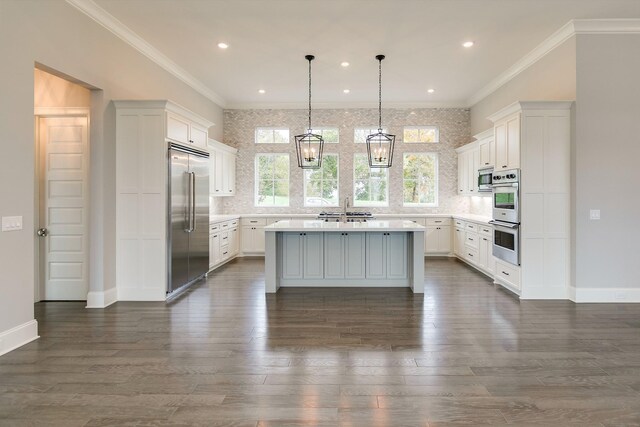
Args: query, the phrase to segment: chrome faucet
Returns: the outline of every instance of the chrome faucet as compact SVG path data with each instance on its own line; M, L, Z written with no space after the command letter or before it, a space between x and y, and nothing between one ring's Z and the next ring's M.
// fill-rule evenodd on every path
M346 215L347 211L350 206L350 200L349 196L346 196L345 199L344 214L346 218Z

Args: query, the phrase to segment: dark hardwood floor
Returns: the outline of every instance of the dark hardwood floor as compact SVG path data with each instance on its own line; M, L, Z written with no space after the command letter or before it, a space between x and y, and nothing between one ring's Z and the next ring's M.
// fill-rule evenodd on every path
M282 426L430 426L469 425L564 426L640 426L640 304L575 304L562 301L521 301L492 285L487 278L454 259L427 259L425 295L414 295L406 289L281 289L276 296L263 294L263 259L242 259L229 264L171 304L157 303L118 303L104 310L86 310L83 303L36 303L41 339L0 358L0 426Z

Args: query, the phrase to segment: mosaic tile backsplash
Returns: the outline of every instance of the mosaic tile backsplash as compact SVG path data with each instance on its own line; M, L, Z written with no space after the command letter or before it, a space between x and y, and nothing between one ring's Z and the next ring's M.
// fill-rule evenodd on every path
M389 206L382 208L357 208L357 210L369 210L375 213L466 213L470 211L470 199L457 195L457 156L454 149L471 141L470 130L470 115L468 109L444 108L426 109L383 109L383 127L390 133L396 135L394 162L389 175ZM254 110L224 110L224 143L238 149L236 172L236 195L216 203L216 211L241 214L256 213L317 213L324 209L316 207L303 207L303 171L297 167L295 146L292 136L307 132L307 110L292 110L259 109ZM340 166L339 187L341 205L347 195L353 200L353 153L366 153L366 145L353 143L354 129L360 127L377 128L378 109L322 109L313 111L313 127L337 127L340 131L338 144L325 144L325 153L338 153ZM402 197L402 154L407 152L436 152L439 158L439 170L438 207L404 207ZM290 154L290 207L254 207L254 159L256 153L286 153ZM402 142L403 126L439 126L440 143L406 143ZM256 127L280 127L290 129L290 144L254 144ZM325 208L325 210L336 210L339 208Z

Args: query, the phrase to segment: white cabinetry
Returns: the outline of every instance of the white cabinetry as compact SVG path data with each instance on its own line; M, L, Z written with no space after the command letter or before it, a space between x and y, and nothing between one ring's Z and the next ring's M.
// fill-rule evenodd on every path
M479 155L479 169L490 167L494 167L495 163L495 144L494 133L493 129L489 129L474 136L474 138L478 141Z
M173 141L184 145L195 146L202 149L206 149L208 133L207 128L208 123L199 123L174 112L167 112L166 119L166 138Z
M478 195L478 185L477 181L478 175L478 170L480 162L480 152L477 142L474 142L458 148L456 150L458 154L458 195Z
M452 247L451 224L451 218L428 218L426 222L425 239L425 254L450 254Z
M214 223L210 224L209 251L210 255L209 268L213 269L235 257L238 253L238 219Z
M495 161L495 170L515 169L520 167L520 113L516 113L504 118L500 119L494 123L495 153L494 157Z
M390 233L383 232L379 233L366 233L366 279L403 279L407 277L407 265L406 263L408 250L407 233Z
M231 196L235 195L235 180L236 158L237 150L233 148L209 138L210 163L211 167L210 180L210 194L213 196Z

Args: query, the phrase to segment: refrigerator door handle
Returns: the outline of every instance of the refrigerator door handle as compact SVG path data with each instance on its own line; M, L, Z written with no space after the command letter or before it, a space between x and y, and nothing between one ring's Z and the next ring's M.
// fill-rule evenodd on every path
M192 230L192 187L191 174L190 172L186 172L188 179L187 197L188 199L185 207L186 209L186 216L185 221L186 225L185 232L190 233Z
M190 231L192 232L196 230L196 184L196 176L195 172L191 172L191 208L190 206L191 212L191 227Z

